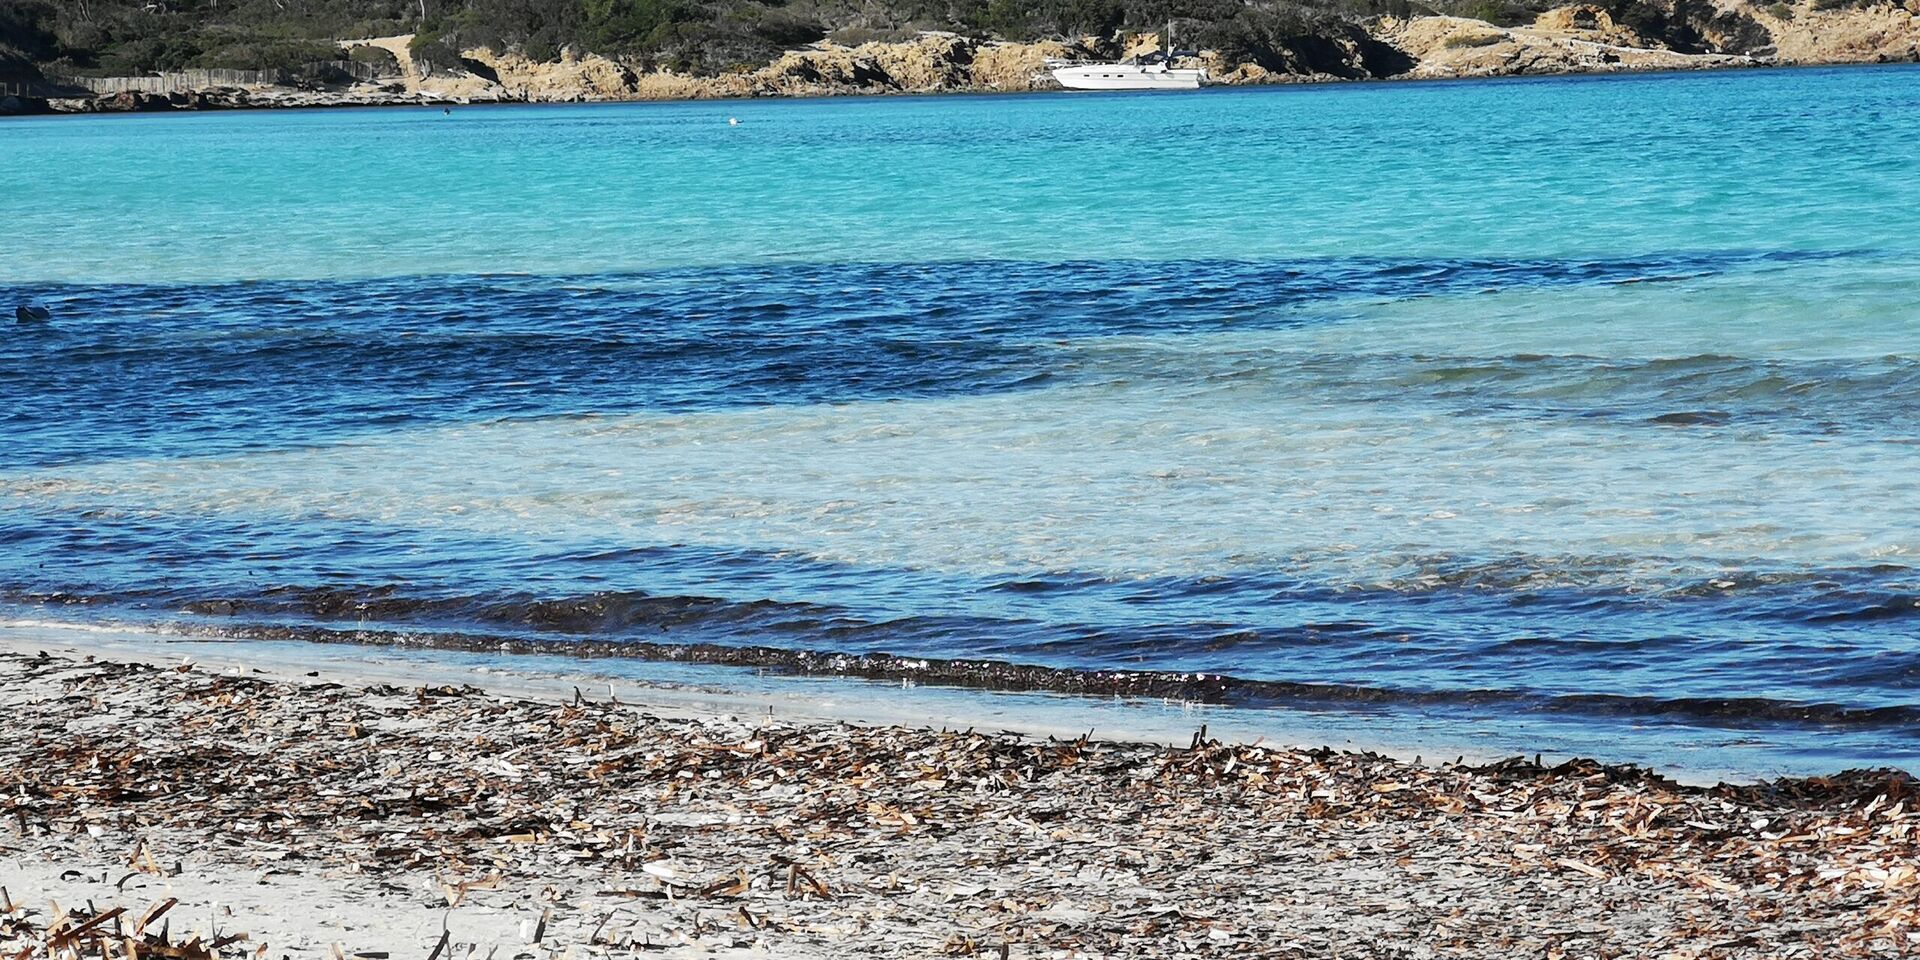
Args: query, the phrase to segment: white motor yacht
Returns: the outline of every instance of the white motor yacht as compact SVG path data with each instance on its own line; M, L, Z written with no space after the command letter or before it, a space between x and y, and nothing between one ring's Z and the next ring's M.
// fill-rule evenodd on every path
M1050 59L1045 63L1053 78L1066 88L1076 90L1190 90L1199 88L1207 79L1204 69L1173 67L1174 52L1171 48L1172 24L1161 34L1162 46L1159 52L1116 62L1081 62Z

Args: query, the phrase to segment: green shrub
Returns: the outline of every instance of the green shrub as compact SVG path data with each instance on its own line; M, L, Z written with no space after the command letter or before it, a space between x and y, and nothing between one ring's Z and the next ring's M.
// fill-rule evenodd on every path
M371 65L380 76L398 76L402 71L397 57L391 51L381 47L365 45L352 47L346 58L354 62Z
M1513 26L1531 22L1536 13L1523 5L1502 0L1469 0L1452 10L1454 15L1471 19L1475 19L1501 26Z
M415 30L418 25L413 19L361 19L331 34L340 39L362 39L402 35Z
M1277 69L1338 69L1367 38L1354 26L1363 17L1436 11L1461 12L1505 25L1561 0L766 0L346 0L87 0L0 0L0 43L22 51L37 64L57 62L92 72L138 73L197 65L263 69L316 58L317 46L336 40L415 33L413 52L422 63L445 69L459 64L459 50L478 46L518 50L535 59L552 60L565 47L651 64L716 71L763 63L780 51L830 35L843 42L909 39L916 30L935 29L1010 39L1110 37L1121 31L1157 31L1178 17L1177 43L1186 49L1211 48ZM1684 2L1691 0L1600 0L1624 5Z
M857 46L872 42L901 42L913 39L918 32L910 28L893 28L877 29L865 27L843 27L829 33L827 38L838 44L849 46Z
M227 43L201 52L186 62L185 66L193 68L252 70L294 70L307 63L337 59L341 53L336 45L322 42L299 40L293 41L253 39Z
M1443 43L1444 47L1451 49L1474 48L1489 46L1503 42L1508 38L1506 34L1490 32L1472 33L1460 32L1448 36Z
M10 57L29 61L51 59L59 54L61 43L54 31L54 14L50 4L33 0L8 0L0 3L0 46L9 52Z
M409 44L409 52L414 62L415 69L422 75L430 75L436 72L460 68L462 60L455 38L434 30L421 30Z

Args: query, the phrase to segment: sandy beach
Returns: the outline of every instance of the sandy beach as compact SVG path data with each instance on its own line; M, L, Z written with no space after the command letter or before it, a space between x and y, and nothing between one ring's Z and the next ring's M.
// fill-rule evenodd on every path
M1685 787L1642 770L1591 763L1421 764L1369 754L1192 740L1161 745L663 710L581 692L571 699L495 694L471 685L414 686L326 676L270 677L235 668L10 651L0 655L0 707L11 720L0 753L0 883L6 888L0 947L7 955L260 956L826 956L1747 957L1902 956L1920 944L1911 779L1885 772L1715 788Z

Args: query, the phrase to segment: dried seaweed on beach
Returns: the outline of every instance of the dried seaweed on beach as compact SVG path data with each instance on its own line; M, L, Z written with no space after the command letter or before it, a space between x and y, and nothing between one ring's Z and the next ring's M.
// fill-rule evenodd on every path
M1590 762L1421 765L1360 753L1223 743L1201 734L1175 747L983 733L732 718L664 718L618 702L545 703L491 696L473 687L351 688L59 658L0 658L0 694L18 717L0 751L0 847L78 863L113 857L123 871L273 868L407 890L422 912L479 902L523 905L541 957L572 949L596 956L759 946L824 955L1441 957L1582 956L1769 957L1896 956L1920 949L1920 842L1912 778L1888 770L1712 789L1679 785L1646 770ZM434 943L367 945L427 952Z
M36 912L12 901L10 893L0 892L0 943L10 949L19 948L16 958L45 957L54 960L87 960L97 957L131 960L214 960L221 956L238 956L246 951L233 948L250 940L245 933L230 933L207 938L192 936L177 941L169 935L170 925L163 918L179 901L170 897L135 913L124 906L96 910L92 905L62 908L56 901L49 904L44 923L36 923Z

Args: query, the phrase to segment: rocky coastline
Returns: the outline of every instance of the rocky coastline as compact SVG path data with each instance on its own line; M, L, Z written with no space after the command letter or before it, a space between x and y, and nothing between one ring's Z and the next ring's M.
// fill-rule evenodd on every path
M343 58L369 52L388 59L381 75L268 83L210 83L181 75L141 78L46 78L32 96L0 96L0 113L107 112L232 108L636 101L980 92L1001 93L1060 89L1044 69L1048 59L1116 59L1158 46L1155 34L1024 42L993 41L946 33L924 33L909 40L848 45L825 41L787 52L758 69L710 75L676 72L564 49L551 61L481 47L463 50L457 67L415 61L407 35L339 41ZM1720 0L1713 17L1686 27L1691 44L1619 24L1600 6L1581 4L1551 9L1523 27L1450 16L1384 17L1276 48L1272 55L1246 60L1203 49L1182 65L1204 67L1218 85L1251 85L1351 80L1436 79L1920 61L1920 0L1875 0L1850 6L1825 6L1826 0L1758 5L1741 0Z

